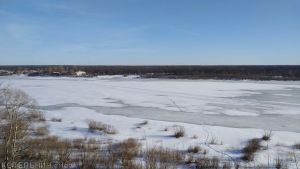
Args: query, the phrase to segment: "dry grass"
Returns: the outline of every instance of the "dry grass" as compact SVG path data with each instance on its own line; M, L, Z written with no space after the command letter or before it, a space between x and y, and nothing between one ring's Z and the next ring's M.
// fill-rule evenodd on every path
M271 130L269 131L265 131L264 134L261 139L265 141L269 141L271 139L272 135L272 131Z
M262 140L254 138L256 139L251 139L243 149L242 151L243 153L242 159L246 161L253 161L255 153L261 148L261 141Z
M47 137L45 138L39 138L31 139L27 140L26 145L27 145L31 146L27 150L25 154L23 154L23 159L26 159L31 161L35 160L40 161L50 162L54 160L58 162L64 163L66 164L70 162L70 155L72 151L71 141L67 140L61 140L56 137Z
M130 138L126 140L125 140L122 142L118 144L117 143L117 147L119 151L122 158L126 160L131 160L136 156L137 156L140 150L140 145L136 139Z
M300 151L300 143L298 143L293 146L295 149L299 149Z
M148 120L146 120L142 122L138 125L140 126L144 126L149 124Z
M56 137L48 137L44 138L32 138L27 141L26 145L33 145L22 157L24 160L49 162L56 161L57 163L72 164L76 164L77 168L87 169L98 168L113 169L117 168L128 169L161 169L176 168L179 164L183 164L184 155L181 152L168 149L162 147L149 149L145 152L141 152L140 145L137 140L131 138L117 144L105 145L94 140L77 139L75 140L62 140ZM144 158L140 159L146 163L143 165L136 160L139 158Z
M145 165L146 169L150 169L171 168L175 168L176 165L183 163L184 157L182 153L178 151L171 150L166 148L159 147L156 147L146 150L145 155Z
M187 151L189 153L199 153L201 150L202 149L198 146L190 146Z
M184 127L180 126L176 127L174 134L174 137L177 138L184 137L185 135L185 131Z
M142 122L137 124L136 128L139 129L143 127L144 126L148 125L149 124L148 120L146 120Z
M49 134L49 131L47 127L43 126L44 127L39 127L35 129L35 135L38 136L45 136Z
M73 127L72 126L70 130L75 131L78 129L76 128L78 127L74 126Z
M232 163L228 162L225 162L222 167L222 169L232 169L233 168Z
M30 145L30 147L25 154L22 154L22 160L39 161L47 162L57 161L58 163L71 164L76 164L75 168L88 169L98 168L113 169L117 168L124 169L174 169L180 167L187 168L191 167L199 169L215 169L219 168L228 169L234 167L231 163L216 158L206 157L202 154L197 154L202 152L203 149L197 146L191 147L188 150L189 153L172 150L167 148L159 147L151 148L145 151L141 151L141 144L135 139L131 138L115 144L105 144L94 139L86 139L64 140L54 137L46 137L42 138L30 138L24 145ZM254 150L262 139L251 139L243 151L246 152L255 152ZM274 161L274 168L280 169L285 168L284 160ZM142 166L140 161L144 162Z
M196 159L195 164L196 162L196 169L219 169L220 165L220 160L217 158L210 158L203 157Z
M108 146L108 151L106 151L106 156L110 158L104 158L107 165L106 167L110 166L114 166L118 160L120 162L121 168L138 168L136 167L140 165L139 164L135 162L135 157L136 159L139 154L140 150L140 144L136 139L130 138L128 139L123 141L119 143L113 144Z
M107 134L116 134L117 132L117 131L114 127L114 126L107 124L105 124L101 122L94 121L90 121L88 125L89 127L89 129L91 132L100 131Z
M288 168L283 159L282 159L278 157L275 159L275 168L278 169L287 169Z
M211 137L209 141L209 144L216 145L218 144L218 139L215 137Z
M32 111L29 115L29 120L33 122L45 122L46 120L43 113L39 111Z
M192 137L192 139L197 139L198 137L198 136L194 134Z
M204 149L199 146L190 146L187 151L189 153L196 154L201 153L202 155L206 155L208 153L206 149Z
M84 147L86 143L84 139L75 139L73 140L72 141L72 146L76 149L80 149L84 148Z
M62 120L63 119L54 117L50 119L52 120L50 121L55 122L62 122Z

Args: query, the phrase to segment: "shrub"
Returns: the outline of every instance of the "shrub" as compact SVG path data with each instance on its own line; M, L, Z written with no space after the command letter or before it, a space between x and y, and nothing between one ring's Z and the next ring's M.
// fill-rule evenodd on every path
M72 146L76 149L80 149L84 148L85 144L85 140L81 139L74 139L72 142Z
M215 157L216 158L210 158L203 157L196 159L195 164L196 162L196 169L218 169L220 165L220 161L219 159Z
M75 131L78 129L76 128L78 127L74 126L73 127L72 126L70 130Z
M222 167L222 169L232 169L233 168L231 163L229 162L225 162Z
M143 121L143 122L138 125L140 126L144 126L148 124L149 124L148 120L147 120Z
M211 137L210 141L209 139L209 144L216 145L218 144L218 139L215 137ZM221 144L221 143L220 142L220 144Z
M37 110L36 111L32 111L29 115L29 120L35 122L45 122L46 120L43 113Z
M185 163L187 164L191 164L195 162L195 158L193 154L187 154L187 157L185 159Z
M198 136L194 134L192 137L192 139L197 139L198 137Z
M202 149L198 146L190 146L187 151L189 152L187 153L197 153Z
M299 149L300 151L300 143L298 143L293 146L295 149Z
M114 152L115 150L117 157L120 159L122 167L126 166L126 167L130 166L134 167L135 165L135 163L133 161L135 157L139 154L140 149L140 145L136 139L130 138L128 139L123 141L123 142L116 144L113 147Z
M99 122L94 121L90 121L88 125L89 125L89 130L92 132L99 131L103 132L107 134L116 134L117 132L117 131L112 125L106 124Z
M36 129L35 130L35 135L38 136L45 136L49 134L49 131L47 127L43 126L44 127L40 127Z
M178 138L186 136L185 135L185 129L182 127L178 127L175 129L174 136L174 137Z
M54 117L50 119L52 120L50 121L55 122L62 122L62 119L60 118Z
M110 144L108 146L104 147L101 148L101 152L104 152L99 154L100 163L101 167L99 168L111 169L116 168L115 165L119 160L120 156L119 154L115 152L116 150L114 145Z
M275 160L275 168L278 169L282 169L289 168L284 164L284 160L280 159L282 158L277 157Z
M131 159L129 160L133 159L133 157L138 155L140 149L140 145L136 139L130 138L126 140L125 140L119 144L119 151L120 151L122 156L124 157L122 158Z
M103 131L104 133L109 134L116 134L117 132L117 131L112 125L104 124L103 129L104 127Z
M184 158L183 154L181 152L172 150L165 148L159 147L156 147L146 150L145 155L145 164L147 169L166 168L175 168L174 166L183 162Z
M31 161L34 160L46 162L51 162L55 160L61 164L63 164L61 163L67 164L70 162L71 158L70 156L72 152L71 141L67 140L61 140L56 137L47 137L43 138L36 138L28 139L25 144L25 145L31 147L27 149L26 148L27 152L22 157L22 159Z
M242 150L243 154L242 159L246 161L251 161L255 158L254 157L255 154L261 147L260 139L251 139L247 144Z
M272 131L271 130L269 131L265 131L264 134L261 139L265 141L269 141L270 140L272 135Z
M77 140L73 140L72 144L73 148L77 148L76 154L78 154L73 161L77 162L79 166L77 166L81 169L96 169L98 164L100 163L100 158L99 160L100 152L99 154L100 146L95 140L91 139L86 140L82 139L75 139Z

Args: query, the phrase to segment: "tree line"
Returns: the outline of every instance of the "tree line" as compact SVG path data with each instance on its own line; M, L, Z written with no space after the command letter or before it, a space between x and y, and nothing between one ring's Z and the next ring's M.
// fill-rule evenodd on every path
M265 80L300 80L300 66L296 65L284 66L239 66L199 66L195 65L185 66L163 66L165 65L157 66L95 66L73 65L44 65L40 66L34 65L36 66L0 66L0 69L12 71L17 74L28 71L33 70L37 71L39 76L54 75L60 75L65 76L74 75L76 71L85 71L88 76L107 75L139 75L145 78L153 78L192 79L242 79Z

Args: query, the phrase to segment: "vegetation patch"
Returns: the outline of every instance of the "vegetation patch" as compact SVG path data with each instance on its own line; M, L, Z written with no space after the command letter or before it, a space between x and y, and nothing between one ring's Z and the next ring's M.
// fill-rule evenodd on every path
M43 126L44 127L39 127L35 129L35 135L38 136L45 136L49 134L49 131L47 127Z
M30 121L39 122L45 122L46 120L43 113L37 110L32 111L29 115L29 119Z
M107 124L105 124L101 122L93 121L93 120L89 122L88 127L89 125L89 130L92 132L99 131L103 132L107 134L116 134L117 132L117 131L114 127L114 126Z
M62 122L62 119L60 118L54 117L50 119L52 120L50 121L55 122Z
M293 146L295 149L299 149L300 151L300 143L298 143Z
M254 138L256 139L251 139L247 144L242 150L243 154L242 159L246 161L253 161L254 159L255 154L261 147L261 141L262 140Z
M267 141L271 140L272 135L272 131L265 131L264 134L261 139L265 141Z
M176 168L177 165L183 163L184 159L184 155L181 152L173 150L167 148L159 147L155 147L150 149L149 149L144 153L145 157L145 165L146 169L151 169L170 168Z
M184 127L180 126L178 128L177 126L174 133L174 137L177 138L184 137L185 135L185 131Z
M195 164L196 164L195 168L198 169L219 169L220 165L220 161L219 159L215 157L213 158L202 157L197 159L196 158Z
M199 153L201 150L202 149L198 146L190 146L187 151L189 152L187 153Z

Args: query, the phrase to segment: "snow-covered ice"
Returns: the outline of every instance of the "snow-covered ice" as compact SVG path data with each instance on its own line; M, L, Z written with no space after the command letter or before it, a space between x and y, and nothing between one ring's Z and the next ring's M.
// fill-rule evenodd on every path
M201 145L208 149L210 155L224 156L223 152L234 157L241 156L240 151L249 139L261 137L266 129L274 131L268 150L262 150L257 156L258 160L264 163L269 155L276 157L280 153L287 154L292 151L292 145L300 141L300 82L258 81L226 81L204 80L177 80L143 79L132 77L113 76L89 78L29 77L9 76L11 77L0 77L0 83L22 89L37 101L46 114L50 128L51 134L67 138L74 138L95 137L101 139L121 140L131 137L140 139L144 146L155 146L160 145L183 150L192 145ZM112 125L119 131L116 135L99 135L88 131L88 120L95 120ZM176 139L171 136L174 131L174 126L183 126L187 133L184 138ZM220 144L216 145L208 145L207 140L215 137ZM136 126L147 118L150 124L140 127ZM53 117L60 117L63 122L50 122ZM191 137L197 135L196 139Z
M96 110L101 113L106 114L113 114L158 120L184 122L188 123L199 124L214 125L232 127L257 128L300 132L299 122L300 120L300 82L258 81L226 81L204 80L172 80L150 79L139 79L135 76L121 77L123 76L108 76L89 78L47 77L29 77L12 76L8 77L1 77L0 81L6 84L23 90L36 100L45 109L51 110L66 107L84 107Z

